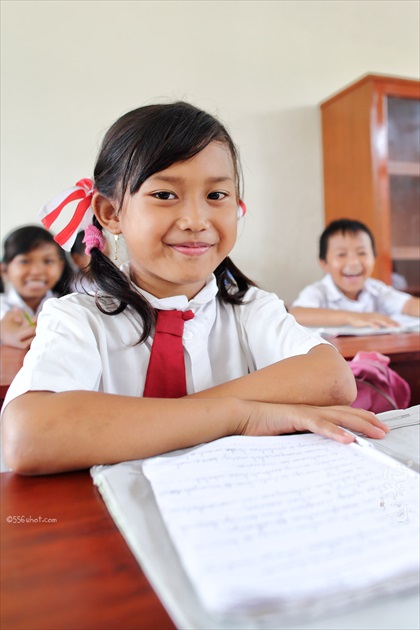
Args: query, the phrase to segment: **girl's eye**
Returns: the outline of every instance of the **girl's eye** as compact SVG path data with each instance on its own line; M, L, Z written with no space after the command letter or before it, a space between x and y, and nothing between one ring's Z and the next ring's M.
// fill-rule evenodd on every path
M154 197L160 200L171 200L175 199L175 194L167 191L160 191L153 194Z
M224 198L228 195L226 193L219 191L215 191L211 193L209 193L208 198L212 200L219 200Z

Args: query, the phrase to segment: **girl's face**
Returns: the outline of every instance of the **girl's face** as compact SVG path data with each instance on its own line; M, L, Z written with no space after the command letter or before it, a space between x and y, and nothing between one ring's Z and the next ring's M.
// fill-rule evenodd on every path
M127 195L118 218L121 231L124 236L131 259L132 276L137 285L159 298L182 294L191 299L202 289L207 278L230 252L236 240L237 228L237 207L236 180L233 161L228 148L221 143L212 142L196 156L186 161L173 164L168 168L153 175L142 184L138 192L132 196Z
M35 310L49 289L52 289L59 280L63 271L64 263L59 254L55 245L51 243L45 243L26 253L15 256L7 266L6 271L6 278L14 287L23 300Z

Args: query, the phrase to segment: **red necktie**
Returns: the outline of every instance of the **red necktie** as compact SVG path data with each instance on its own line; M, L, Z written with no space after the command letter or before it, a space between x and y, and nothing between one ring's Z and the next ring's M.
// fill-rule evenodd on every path
M186 383L184 353L182 338L185 321L194 318L193 311L158 310L155 333L146 378L143 396L161 398L178 398L186 395Z

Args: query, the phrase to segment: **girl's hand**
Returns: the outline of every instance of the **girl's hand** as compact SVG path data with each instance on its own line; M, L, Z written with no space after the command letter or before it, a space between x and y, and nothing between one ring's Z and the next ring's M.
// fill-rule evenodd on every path
M340 426L357 433L362 433L371 438L382 438L390 430L386 425L379 421L372 412L345 406L329 406L323 407L304 405L276 404L263 403L249 403L251 408L248 419L238 429L238 433L244 435L277 435L308 431L328 437L342 443L350 443L354 441L355 437L343 430Z
M395 321L386 315L379 313L375 312L371 313L357 313L349 312L348 322L350 326L358 327L362 327L367 326L375 328L394 327L399 326L399 323Z
M7 312L2 319L0 323L0 337L2 345L7 345L23 349L28 349L36 332L36 325L29 324L22 311L21 312L17 307Z

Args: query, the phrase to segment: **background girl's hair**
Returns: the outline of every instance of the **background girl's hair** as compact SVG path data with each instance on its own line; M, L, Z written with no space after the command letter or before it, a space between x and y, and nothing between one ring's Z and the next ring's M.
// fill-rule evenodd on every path
M176 162L185 161L193 157L214 141L225 144L232 157L235 172L237 198L241 196L241 172L237 149L224 126L211 115L185 102L177 102L170 104L159 104L142 107L126 113L113 124L104 137L94 172L95 189L115 204L119 213L126 193L134 195L150 176L167 168ZM143 319L144 329L140 341L144 341L150 334L156 314L149 303L132 286L129 279L103 254L97 249L92 249L89 275L91 279L113 301L97 299L97 306L102 312L113 315L122 312L128 304L135 309ZM219 290L218 299L234 304L240 304L248 288L255 285L227 257L215 271ZM94 217L93 224L102 229L99 223ZM109 306L113 302L115 309Z
M3 264L7 266L16 256L28 253L45 244L53 244L56 248L59 255L64 264L63 271L59 280L52 290L60 296L64 295L69 292L69 286L73 276L73 271L64 251L55 242L52 234L42 227L35 225L28 225L17 229L10 233L5 239L3 246L4 249ZM1 290L5 290L2 285Z

